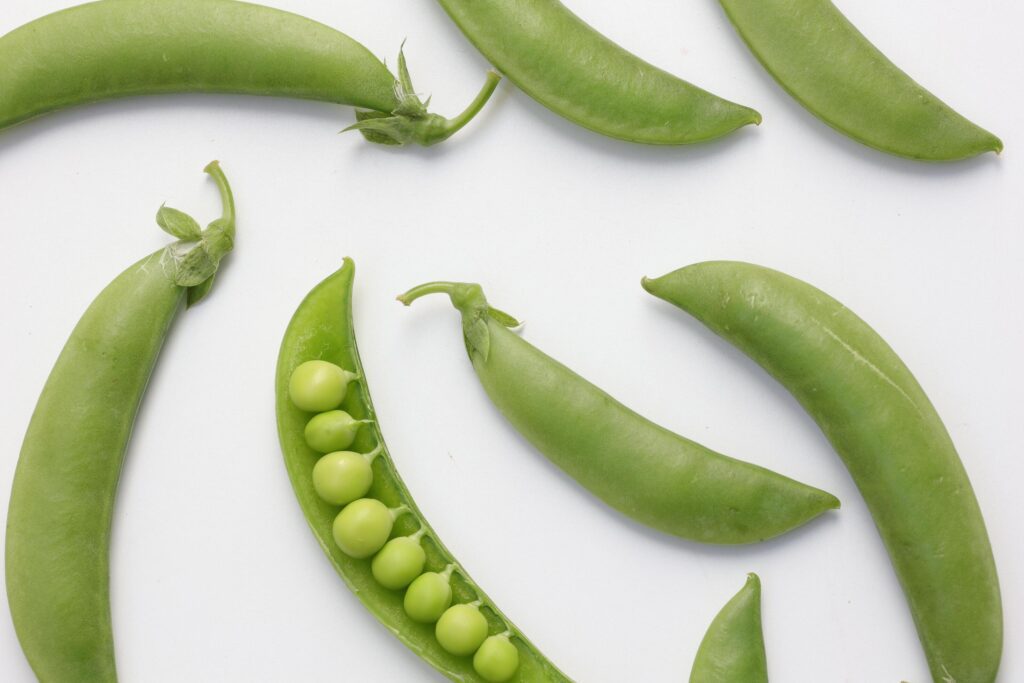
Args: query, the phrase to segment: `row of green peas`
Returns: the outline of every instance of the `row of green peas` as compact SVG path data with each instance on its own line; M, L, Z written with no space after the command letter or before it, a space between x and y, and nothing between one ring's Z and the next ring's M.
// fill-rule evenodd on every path
M318 495L326 502L343 507L332 524L333 538L342 552L355 559L371 559L371 569L374 579L385 588L396 591L405 589L404 608L410 619L420 623L435 623L435 635L442 648L456 656L473 656L473 667L482 678L493 683L508 681L515 675L519 665L519 652L510 640L510 631L489 636L489 626L478 601L452 605L451 577L456 567L450 563L442 572L424 572L426 555L421 544L425 529L389 540L395 520L410 510L404 505L389 509L382 501L366 497L373 483L372 462L381 452L381 446L366 454L348 451L362 425L370 421L356 419L338 408L347 394L348 386L358 376L330 362L313 359L298 366L290 377L289 390L291 401L302 410L316 414L307 424L304 434L307 445L323 454L313 468L313 485Z

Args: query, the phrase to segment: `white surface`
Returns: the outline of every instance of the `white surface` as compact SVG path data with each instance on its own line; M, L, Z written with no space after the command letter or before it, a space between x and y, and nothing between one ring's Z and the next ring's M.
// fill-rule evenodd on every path
M207 221L218 211L215 191L200 169L220 158L237 192L238 246L208 302L182 317L167 346L137 422L116 510L113 552L113 605L120 675L125 682L356 680L388 682L442 680L377 624L339 580L312 539L285 476L275 436L272 377L280 336L300 298L349 254L358 262L355 319L369 381L391 450L410 490L444 540L507 614L565 672L582 683L686 680L696 647L714 614L754 570L764 581L764 620L771 678L782 682L928 680L927 668L904 599L867 511L840 461L800 407L758 367L679 312L642 292L638 279L711 258L747 259L785 271L829 291L871 323L902 355L947 421L984 510L1001 574L1007 622L1001 682L1024 680L1024 560L1019 495L1022 447L1024 140L1021 131L1024 9L1014 2L842 1L844 12L894 61L968 116L1002 136L1007 152L953 165L923 165L879 154L835 134L789 99L750 56L714 1L572 2L570 6L621 44L673 72L763 112L764 125L694 149L654 149L608 140L564 122L506 83L477 122L438 149L388 150L334 133L352 120L350 111L328 105L238 97L180 96L113 102L70 110L0 133L0 287L6 294L0 358L0 489L8 490L33 404L67 335L93 296L124 266L167 241L152 219L164 200ZM440 298L404 310L392 297L409 286L438 277L480 281L495 305L526 319L525 337L653 420L716 448L829 490L843 500L843 509L777 541L741 548L702 547L644 530L598 503L524 443L489 405L464 356L456 312ZM272 3L347 31L390 62L404 36L414 78L440 113L454 114L475 94L487 66L436 5L424 0L276 0ZM0 598L0 681L32 680ZM71 2L58 0L7 0L0 8L0 33Z

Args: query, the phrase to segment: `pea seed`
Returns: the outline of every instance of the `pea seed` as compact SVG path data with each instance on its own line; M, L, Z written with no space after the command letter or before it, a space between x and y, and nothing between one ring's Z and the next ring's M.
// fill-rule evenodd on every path
M310 412L323 412L337 408L343 401L347 392L348 385L356 376L334 364L323 360L312 360L303 363L294 370L289 383L289 394L293 403L302 410Z
M337 505L345 505L366 495L373 483L372 461L380 451L379 448L366 455L349 451L340 451L329 453L321 458L314 467L312 476L314 488L319 496L327 502Z
M404 607L408 616L415 621L422 623L435 623L450 606L452 601L452 591L450 583L450 577L453 564L448 569L442 573L429 572L421 575L414 580L407 590L404 599Z
M479 675L490 683L503 683L513 677L519 665L519 651L510 641L506 633L488 637L477 651L473 659L473 667Z
M425 553L420 543L422 533L418 532L415 536L401 537L390 540L373 559L371 567L372 573L377 582L386 588L394 590L399 590L406 587L416 578L422 574L426 558Z
M368 558L383 547L391 533L396 513L377 500L368 498L363 498L350 503L338 514L333 523L332 530L335 542L346 555L358 559Z
M457 604L447 609L441 616L437 623L435 630L435 635L439 643L447 652L459 656L467 656L473 654L487 638L488 626L486 619L475 604Z
M307 424L304 432L306 441L310 447L322 453L328 453L336 451L342 451L351 446L361 425L369 422L364 420L356 420L346 412L339 410L332 410L315 416Z

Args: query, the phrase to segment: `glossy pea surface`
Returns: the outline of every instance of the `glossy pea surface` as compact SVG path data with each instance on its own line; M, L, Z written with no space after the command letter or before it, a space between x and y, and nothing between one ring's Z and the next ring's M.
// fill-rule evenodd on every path
M371 465L363 454L346 451L340 451L326 454L318 460L313 470L313 485L318 495L327 502L337 505L345 505L364 496L369 491L373 481L373 474Z
M451 607L444 612L436 624L436 632L437 640L446 651L458 656L467 656L472 654L477 650L487 637L488 627L487 620L475 605L459 604Z
M289 394L294 404L301 409L310 412L324 412L337 408L344 398L350 379L349 374L337 365L319 360L312 360L304 363L294 370L289 383Z
M435 623L452 604L452 591L449 578L435 572L428 572L417 577L409 586L404 597L404 609L412 620L422 623Z
M750 574L744 586L734 597L730 599L713 620L700 644L690 675L689 683L768 683L767 665L761 614L761 586L759 578L754 574Z
M756 57L781 86L813 114L837 130L869 146L892 154L917 159L939 161L960 159L1002 149L1002 142L994 135L967 120L905 74L864 37L829 0L719 0L731 21Z
M906 595L934 679L990 683L996 678L1001 656L1003 636L1000 589L986 527L967 474L943 422L914 376L892 348L863 320L831 296L798 279L761 266L737 262L706 262L690 266L643 283L649 292L683 309L756 361L788 389L815 420L846 465L869 508Z
M325 359L365 379L351 385L341 408L358 419L371 420L357 434L352 450L367 454L380 447L380 454L373 460L374 480L368 495L390 508L404 506L409 510L394 521L395 536L425 531L421 543L426 556L425 569L428 573L416 579L406 592L413 590L423 578L455 565L449 584L451 596L441 611L453 600L460 603L482 601L480 611L494 632L512 631L520 652L520 664L516 680L533 683L566 683L570 680L525 637L455 561L419 510L400 477L384 441L370 395L357 348L352 317L352 299L355 268L351 260L346 260L343 267L314 288L297 309L282 340L276 375L276 397L278 429L283 457L295 494L317 542L342 579L385 628L431 666L450 679L462 683L482 683L486 680L476 673L469 658L451 655L436 640L433 623L420 623L405 612L405 594L381 586L373 576L370 560L348 557L335 543L331 529L340 508L321 499L313 487L312 470L321 456L304 442L303 429L309 414L295 407L288 395L288 382L295 367L312 358Z
M383 503L374 499L364 498L353 502L343 508L333 522L333 537L339 548L348 556L359 559L370 557L384 546L392 530L394 521L393 514Z
M474 655L473 661L474 669L490 683L503 683L510 680L515 674L518 668L519 660L518 651L506 635L489 636L481 645Z
M356 420L347 412L340 410L332 410L315 416L308 422L304 430L304 434L307 442L312 448L322 453L344 450L351 446L362 423Z
M418 539L407 537L401 537L389 540L373 559L371 567L373 575L379 584L392 590L399 590L406 587L416 578L422 574L426 557Z
M640 59L596 31L557 0L438 0L466 36L495 67L531 97L558 114L582 126L608 136L634 142L665 145L677 145L714 139L762 119L756 111L715 96Z

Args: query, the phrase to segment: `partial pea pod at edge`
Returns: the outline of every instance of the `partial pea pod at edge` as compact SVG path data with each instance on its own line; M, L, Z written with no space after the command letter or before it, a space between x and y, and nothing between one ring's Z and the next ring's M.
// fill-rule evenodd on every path
M754 55L783 88L813 114L838 131L866 145L891 154L920 160L951 161L1003 150L1000 139L963 117L904 73L862 35L829 0L720 0L725 12Z
M6 586L12 618L22 649L39 680L49 683L111 683L117 679L109 597L109 548L115 496L127 446L144 392L171 324L187 301L191 306L208 293L220 261L233 248L235 227L234 205L228 183L216 161L205 169L219 185L225 214L204 231L187 215L163 206L158 215L158 224L179 241L145 258L124 271L99 294L76 325L47 380L25 436L13 484L8 515L5 557Z
M321 456L306 443L303 430L311 415L295 406L289 395L289 383L294 369L308 360L327 360L360 378L352 382L340 407L355 419L368 421L359 431L351 448L362 453L377 452L372 462L373 482L367 496L392 508L403 507L408 511L395 519L392 539L422 532L420 543L426 554L426 571L439 572L454 564L451 584L455 604L479 602L492 635L507 632L519 655L518 670L510 680L514 683L571 683L512 623L468 576L428 524L400 478L382 436L367 386L354 335L351 299L355 269L353 262L347 258L342 268L311 291L294 314L284 336L277 365L276 382L278 431L284 460L296 497L320 546L340 576L364 605L388 630L430 665L452 680L467 683L485 683L473 666L473 658L450 654L437 642L434 625L413 622L404 609L402 592L385 588L374 578L370 559L355 559L345 554L335 542L332 527L340 508L322 500L313 486L313 468Z
M860 318L829 295L791 276L758 265L736 262L707 262L691 265L655 279L644 279L643 286L651 293L681 308L752 358L788 389L818 424L844 462L867 503L905 593L935 683L990 683L997 678L1003 639L1001 596L994 558L980 508L963 465L940 417L910 370L882 338Z
M704 543L737 544L766 540L797 527L840 505L834 496L761 467L722 455L647 420L507 329L519 325L510 315L489 306L479 284L439 282L420 285L398 298L406 305L427 294L446 294L462 316L463 337L470 360L488 396L513 426L550 460L604 502L632 519L669 534Z
M484 57L523 91L550 110L586 128L611 137L633 142L661 145L679 145L716 139L744 126L761 123L761 115L750 108L730 102L657 68L617 45L581 20L557 0L438 0L443 8Z
M306 99L357 106L357 122L349 129L359 129L370 142L392 145L412 143L428 146L445 140L467 124L484 107L500 78L491 72L475 100L462 113L451 119L430 113L413 88L403 53L399 55L397 80L379 59L350 37L326 25L292 13L252 3L227 0L99 0L49 14L0 37L0 129L69 106L128 96L174 93L229 93Z

